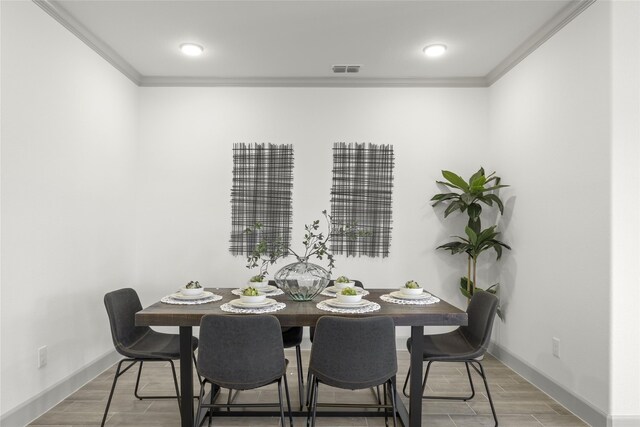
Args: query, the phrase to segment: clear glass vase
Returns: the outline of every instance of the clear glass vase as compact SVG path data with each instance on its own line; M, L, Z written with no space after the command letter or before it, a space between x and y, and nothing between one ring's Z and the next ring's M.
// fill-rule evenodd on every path
M274 278L277 285L281 290L293 300L298 301L310 301L324 290L329 283L330 279L330 273L322 267L304 260L299 260L298 262L287 265L282 268L275 274Z

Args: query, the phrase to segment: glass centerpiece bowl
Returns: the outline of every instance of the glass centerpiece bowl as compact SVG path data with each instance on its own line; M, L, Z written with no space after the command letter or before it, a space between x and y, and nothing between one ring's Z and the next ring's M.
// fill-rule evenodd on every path
M279 270L274 276L275 284L294 301L310 301L324 290L330 281L330 274L334 266L334 259L328 244L331 236L343 235L351 239L371 235L366 231L359 229L355 223L347 225L333 224L331 216L326 211L322 211L327 224L327 230L326 234L320 231L320 220L315 220L310 224L305 225L305 232L303 241L304 253L297 254L288 243L284 243L278 236L263 228L261 222L246 228L244 232L251 235L256 242L254 249L247 257L247 268L260 267L259 276L264 278L267 274L267 268L281 258L291 255L295 256L298 262L287 265ZM312 257L322 260L326 258L329 270L308 261Z
M277 286L291 299L297 301L310 301L324 290L330 282L330 272L318 265L309 262L305 259L299 259L299 261L285 266L278 271L274 277Z

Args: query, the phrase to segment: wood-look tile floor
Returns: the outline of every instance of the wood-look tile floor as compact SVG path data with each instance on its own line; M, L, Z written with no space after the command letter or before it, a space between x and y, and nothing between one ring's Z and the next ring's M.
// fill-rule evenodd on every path
M559 404L491 356L486 356L484 364L500 425L504 427L570 427L587 425ZM133 394L137 371L135 367L120 377L106 423L109 426L134 427L142 426L171 427L179 426L179 414L176 400L137 400ZM100 425L115 370L114 366L80 389L54 408L33 422L31 426L91 426ZM476 397L470 402L428 400L423 403L423 425L431 427L453 427L494 426L493 421L481 378L474 372L474 382L476 386ZM468 382L463 364L442 363L433 365L429 376L428 393L449 393L468 394ZM169 363L147 363L144 368L140 385L140 394L170 394L174 392ZM319 395L321 402L336 402L351 403L359 402L374 403L374 396L369 390L347 391L321 386ZM365 418L346 417L342 418L318 418L317 427L361 426L384 426L384 418L370 417ZM279 418L226 417L213 420L213 425L219 427L244 426L279 426ZM274 385L257 390L242 392L237 397L238 401L277 402L277 390ZM290 363L288 369L288 379L293 408L298 401L297 376L294 351L286 350ZM398 356L399 367L398 382L401 388L408 366L408 352L399 351ZM309 351L303 351L303 364L306 379L306 363L309 357ZM294 418L294 426L305 426L305 418Z

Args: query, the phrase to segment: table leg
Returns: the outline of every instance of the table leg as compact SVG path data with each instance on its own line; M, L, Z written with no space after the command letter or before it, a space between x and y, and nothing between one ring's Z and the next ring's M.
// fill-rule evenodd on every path
M193 377L192 354L192 327L181 326L179 329L180 337L180 365L181 399L181 427L192 427L193 423Z
M412 341L411 345L410 366L411 370L410 379L409 421L410 427L420 427L422 414L422 383L423 361L423 346L424 326L411 326L411 337Z

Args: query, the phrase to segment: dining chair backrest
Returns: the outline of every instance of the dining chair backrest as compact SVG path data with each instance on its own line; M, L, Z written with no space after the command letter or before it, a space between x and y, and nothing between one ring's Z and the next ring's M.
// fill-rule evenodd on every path
M324 316L319 319L316 325L315 338L312 347L310 361L310 369L320 380L332 386L348 389L358 389L372 387L383 383L395 375L397 371L397 358L395 342L395 326L392 318L383 316L363 318L350 318L335 316Z
M198 368L200 374L211 382L221 387L238 390L244 390L256 388L270 383L282 377L286 368L281 328L278 319L271 315L255 315L249 316L227 315L204 315L201 320L199 337Z
M146 326L135 326L135 313L143 309L139 298L135 290L130 288L124 288L107 293L104 297L104 302L109 320L113 343L117 351L123 354L125 349L137 341L150 331L150 328Z
M464 335L468 342L478 349L487 350L490 340L493 322L495 317L499 301L496 296L488 292L477 290L472 297L467 309L468 319L468 325L460 327L460 332Z
M315 327L313 326L311 326L309 330L310 334L310 341L313 342L315 333ZM364 289L364 286L362 282L358 280L354 280L354 285L359 288ZM333 279L330 283L331 286L334 286L334 282Z

